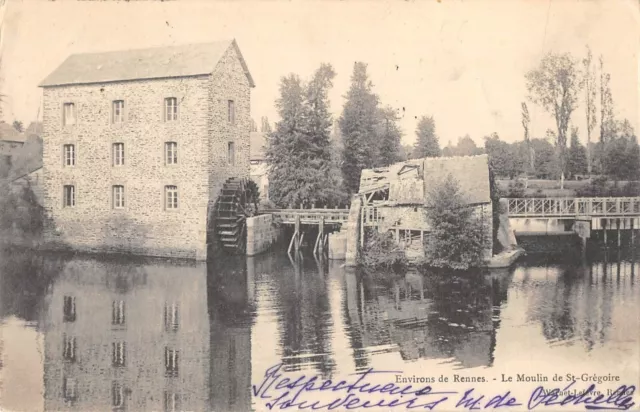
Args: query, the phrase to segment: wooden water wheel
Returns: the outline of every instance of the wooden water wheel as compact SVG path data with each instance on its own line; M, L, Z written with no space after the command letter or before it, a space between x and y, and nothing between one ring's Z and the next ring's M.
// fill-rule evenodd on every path
M256 183L248 179L236 178L230 178L224 184L215 206L215 230L224 250L231 253L243 254L246 250L246 219L257 214L257 204L259 197Z

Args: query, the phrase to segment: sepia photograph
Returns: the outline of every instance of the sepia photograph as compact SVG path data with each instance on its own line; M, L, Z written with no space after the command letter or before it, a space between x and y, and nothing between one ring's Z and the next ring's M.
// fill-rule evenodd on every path
M636 0L327 0L184 0L160 1L0 0L0 411L158 412L475 410L534 411L640 410L640 100L640 2Z

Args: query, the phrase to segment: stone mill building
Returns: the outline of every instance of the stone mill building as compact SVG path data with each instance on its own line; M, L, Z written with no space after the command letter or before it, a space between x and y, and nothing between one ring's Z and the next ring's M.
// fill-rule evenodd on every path
M43 88L43 153L44 205L50 221L45 231L45 241L49 244L66 246L86 251L131 252L138 254L206 259L207 233L215 203L227 178L248 178L250 167L250 92L254 84L236 40L219 42L145 49L71 55L39 85Z

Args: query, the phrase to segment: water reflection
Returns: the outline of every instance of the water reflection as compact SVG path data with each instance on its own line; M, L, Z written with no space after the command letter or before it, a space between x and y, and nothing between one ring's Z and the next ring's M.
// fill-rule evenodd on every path
M205 267L201 265L172 265L146 261L97 260L88 258L75 258L66 262L46 296L41 324L44 335L45 410L106 410L111 408L137 410L202 410L207 408L209 341L209 326L206 304L206 278Z
M481 276L443 276L425 277L416 273L409 273L400 279L388 280L381 279L376 281L364 274L347 274L347 306L352 328L351 332L352 346L357 349L355 360L356 368L360 370L369 366L368 356L371 352L399 350L403 360L409 361L421 358L440 359L453 358L458 367L491 366L496 330L499 326L500 308L504 301L511 276L508 271Z
M410 273L403 276L371 275L344 268L339 262L300 258L292 262L288 257L273 254L244 259L228 259L206 265L150 259L105 258L65 255L38 255L5 250L0 261L0 284L1 346L4 350L0 380L9 387L26 366L10 361L26 357L43 360L32 364L30 373L43 377L42 401L45 410L191 410L244 411L256 407L249 386L270 366L283 362L285 369L317 373L329 378L390 361L426 368L438 363L449 369L503 366L517 359L520 352L582 356L593 352L604 358L638 356L637 332L640 303L635 278L639 266L635 258L614 253L590 257L593 262L525 260L511 270L453 276ZM24 334L29 344L10 342L17 328L32 328L36 333ZM37 347L33 354L17 356L17 347ZM1 405L10 410L8 402L21 402L4 394ZM569 352L557 352L561 346Z

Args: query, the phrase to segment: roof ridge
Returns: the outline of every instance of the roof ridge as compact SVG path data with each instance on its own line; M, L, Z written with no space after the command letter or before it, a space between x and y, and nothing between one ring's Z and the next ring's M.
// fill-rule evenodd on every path
M189 77L212 74L220 62L232 48L240 62L251 87L256 87L241 52L235 39L224 39L215 41L192 43L175 44L142 48L74 53L70 55L51 72L45 79L40 82L39 87L48 87L105 83L138 80Z
M113 53L133 52L137 52L151 50L156 50L172 48L176 48L192 46L202 46L212 44L220 44L227 43L231 44L235 39L231 38L231 39L220 40L216 41L198 42L175 44L168 45L162 46L157 46L139 47L127 49L117 49L100 51L96 51L78 52L69 54L67 58L72 56L87 55L97 55Z

